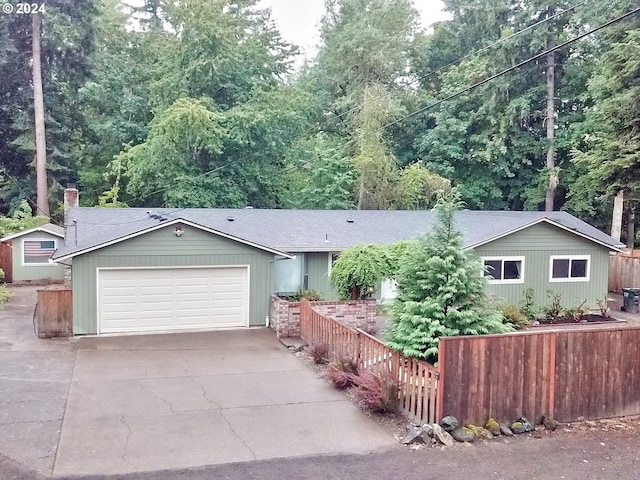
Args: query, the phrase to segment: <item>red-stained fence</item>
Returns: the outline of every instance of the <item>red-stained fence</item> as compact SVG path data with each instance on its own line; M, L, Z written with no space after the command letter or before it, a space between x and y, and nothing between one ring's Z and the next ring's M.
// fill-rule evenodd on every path
M622 326L598 329L571 329L498 335L440 338L439 367L441 375L439 405L443 414L455 415L461 422L482 425L490 418L506 421L512 421L522 415L537 422L543 414L562 422L636 415L640 415L640 358L636 352L640 343L640 327Z
M341 324L333 319L325 317L316 312L308 301L302 300L300 307L300 326L302 339L309 344L327 344L329 359L333 361L344 357L356 359L360 368L380 373L389 372L396 372L399 385L399 403L402 412L417 423L433 423L437 421L438 372L435 367L423 361L405 356L396 351L392 350L376 338L359 329L353 329Z

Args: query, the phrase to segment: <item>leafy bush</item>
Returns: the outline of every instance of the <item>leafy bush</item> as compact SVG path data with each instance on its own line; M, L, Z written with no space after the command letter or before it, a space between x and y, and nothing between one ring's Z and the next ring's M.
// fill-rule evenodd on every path
M563 310L562 315L568 319L574 322L579 322L584 314L587 313L583 307L586 302L586 299L583 303L578 306L570 307Z
M361 405L368 410L378 413L394 412L398 410L399 400L398 396L399 390L399 384L397 380L389 370L382 373L368 371L364 371L361 375L354 377L354 386L351 390L354 399Z
M4 271L0 268L0 282L4 280L5 276L5 275Z
M0 236L33 228L46 224L49 220L49 218L45 216L39 216L33 217L32 214L31 208L26 200L22 200L14 210L11 216L7 217L0 216Z
M598 299L597 302L598 309L600 313L603 317L607 317L609 312L607 297L606 296L601 299Z
M536 318L538 311L538 309L534 301L534 292L533 288L528 288L523 291L522 295L522 299L520 305L520 312L526 317L529 322L533 322Z
M343 356L338 359L334 362L330 363L323 373L322 377L332 382L335 388L342 390L350 388L354 385L355 378L358 376L359 370L357 360L351 357Z
M313 343L305 347L305 351L311 356L316 364L324 364L328 362L328 344L321 342Z
M7 285L0 285L0 305L7 302L8 301L13 297L13 293L5 286Z
M515 305L507 304L500 307L501 312L508 322L509 322L517 328L521 328L529 324L529 320L525 314L517 307Z
M349 299L355 297L362 298L370 294L380 282L389 276L390 266L386 247L374 244L360 244L346 249L341 253L332 268L330 276L330 283L336 288L343 299Z
M563 312L563 308L561 302L562 294L559 292L554 292L550 290L546 292L551 302L549 305L544 307L543 310L546 320L552 323L556 322Z
M300 302L303 298L311 301L322 301L323 299L322 295L314 289L307 289L299 288L293 295L289 295L283 298L291 302Z
M355 375L351 373L343 371L334 364L329 364L322 374L322 377L330 381L336 389L340 390L344 390L352 387L354 384Z

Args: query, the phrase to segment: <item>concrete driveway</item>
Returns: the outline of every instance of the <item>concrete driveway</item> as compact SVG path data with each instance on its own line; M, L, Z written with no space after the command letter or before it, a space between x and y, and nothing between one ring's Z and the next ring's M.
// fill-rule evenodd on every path
M38 340L33 334L31 319L35 290L32 286L14 289L19 294L0 314L0 386L9 392L9 397L0 399L0 452L48 475L114 474L293 456L340 453L362 453L397 446L397 441L361 412L281 345L269 329L139 336L97 337L68 340Z

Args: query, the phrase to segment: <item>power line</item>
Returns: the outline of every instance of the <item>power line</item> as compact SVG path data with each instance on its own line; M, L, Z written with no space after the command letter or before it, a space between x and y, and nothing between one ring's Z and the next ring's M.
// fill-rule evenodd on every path
M487 83L508 73L526 64L539 59L552 52L562 48L583 38L622 20L640 11L640 7L635 9L601 25L568 40L558 45L533 56L517 64L461 90L455 92L422 108L408 114L398 119L388 123L377 129L369 135L381 132L388 128L416 115L432 108ZM300 167L296 165L292 165L279 172L279 174L286 173ZM345 142L344 147L353 144L357 140L353 139ZM309 165L309 161L302 163Z
M568 12L572 11L590 1L591 0L583 0L583 1L573 6L558 12L552 16L546 18L520 30L489 45L478 50L474 51L447 64L435 71L427 74L424 78L424 80L440 72L444 69L457 64L468 58L484 52L509 40L533 29L536 27L563 15Z
M427 79L434 75L440 73L447 68L456 65L469 58L492 49L497 46L550 21L578 8L592 0L584 0L564 10L562 10L551 16L541 20L514 33L506 37L500 39L478 50L473 51L465 55L442 66L436 70L429 73L421 79L409 80L408 84L414 84ZM356 111L362 108L363 103L335 117L339 119L348 114Z
M502 71L484 79L470 86L455 92L422 108L408 114L398 119L388 123L377 129L369 135L381 132L388 128L456 97L498 78L531 62L539 59L550 53L560 49L622 20L640 11L640 7L631 11L590 30L574 37L556 46L543 51ZM232 162L228 162L215 168L190 178L199 178L223 169L232 164ZM309 161L305 161L298 165L292 165L278 172L278 175L291 171L303 165L309 165ZM166 187L147 194L149 196L166 191L170 187ZM553 16L526 28L529 29L555 17ZM355 143L355 138L346 142L343 146L347 146ZM574 9L589 1L585 0L571 8ZM511 38L520 32L517 32L497 43L502 43L507 38ZM493 46L489 46L474 53L479 53ZM565 13L570 9L568 9L555 16ZM461 61L467 57L462 57Z
M381 127L376 132L376 133L418 114L443 103L460 95L468 92L524 65L541 58L553 52L596 32L605 28L634 14L639 12L640 8L637 8L612 20L590 30L582 34L576 36L554 47L550 48L498 73L484 79L466 88L457 91L420 109L408 114Z

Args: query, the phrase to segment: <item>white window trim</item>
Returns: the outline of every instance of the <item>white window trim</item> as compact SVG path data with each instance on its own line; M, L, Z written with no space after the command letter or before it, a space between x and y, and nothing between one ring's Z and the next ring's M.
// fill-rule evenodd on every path
M591 255L551 255L549 263L549 283L586 282L590 281ZM557 278L553 278L553 261L556 260L570 260L569 269L569 275L571 271L571 266L572 260L587 260L586 273L586 277L577 277Z
M57 249L58 243L58 239L50 238L28 238L22 239L21 252L21 266L26 267L56 267L59 265L53 262L49 261L42 263L26 263L25 261L24 246L25 242L30 241L36 242L49 241L54 241L54 249Z
M489 284L523 284L525 276L525 256L485 256L481 257L483 269L484 269L484 262L487 261L521 261L521 270L519 279L494 279L490 278L490 275L482 274L487 279ZM503 267L504 269L504 262Z

